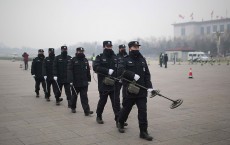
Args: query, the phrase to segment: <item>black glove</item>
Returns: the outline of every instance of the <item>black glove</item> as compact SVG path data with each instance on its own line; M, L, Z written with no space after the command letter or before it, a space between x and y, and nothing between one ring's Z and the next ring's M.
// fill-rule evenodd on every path
M159 94L160 92L160 90L153 90L151 93L150 99L151 98L152 98Z

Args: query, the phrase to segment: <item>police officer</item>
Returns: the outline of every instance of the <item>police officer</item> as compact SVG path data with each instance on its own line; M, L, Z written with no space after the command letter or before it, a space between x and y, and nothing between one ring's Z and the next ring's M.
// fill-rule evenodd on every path
M45 57L44 55L44 51L43 49L39 49L38 52L38 56L33 59L31 67L31 75L34 77L35 81L35 90L37 99L39 97L40 83L42 83L42 86L45 94L46 90L46 86L44 78L42 73L43 71L43 62Z
M84 48L80 47L78 47L77 49L76 47L76 52L75 57L72 58L70 64L69 62L68 71L68 75L70 78L70 83L72 87L72 96L71 105L72 113L76 113L76 108L77 96L79 92L82 106L85 114L85 116L90 116L88 115L93 114L93 111L90 111L90 107L88 103L88 98L87 94L88 90L88 85L90 81L91 83L91 78L90 69L88 61L85 57L84 52Z
M120 60L127 56L128 55L126 51L126 46L124 44L120 44L122 45L119 45L119 51L117 55L118 59Z
M167 68L168 56L167 54L164 54L164 62L165 68Z
M123 62L124 57L127 57L128 55L126 51L126 46L124 44L120 44L122 45L119 45L119 51L117 55L118 59L118 62L121 63ZM120 92L122 85L122 81L120 80L118 84L117 82L117 91L116 92L119 98L120 98Z
M55 57L55 53L54 48L49 48L48 50L48 54L49 56L45 58L44 63L44 68L43 70L44 78L46 82L47 88L46 86L47 92L45 96L46 100L49 101L50 101L50 96L51 96L50 92L51 84L53 89L54 95L57 90L57 86L55 85L57 85L53 77L54 77L53 74L53 65Z
M61 54L55 57L53 67L53 71L54 79L57 84L57 88L58 88L55 94L56 101L56 105L60 105L60 103L63 99L61 97L62 89L63 85L65 89L65 95L66 93L68 103L68 107L71 108L71 95L70 86L70 82L67 78L67 66L68 64L71 60L71 56L69 56L67 50L67 46L61 46Z
M119 51L117 55L119 65L120 64L122 64L124 60L124 58L128 56L127 52L126 51L126 46L124 44L120 44L122 45L119 45ZM119 83L116 83L116 88L115 92L120 100L120 91L122 87L122 80L119 80ZM124 102L123 99L123 90L122 93L122 107L124 105L123 102ZM124 126L128 126L128 122L127 124L125 120Z
M163 54L161 52L159 58L159 63L160 67L162 67L163 59Z
M116 82L110 77L117 77L117 61L118 63L117 57L114 53L112 49L112 45L113 46L111 41L103 41L103 49L104 47L103 53L102 53L96 57L95 61L93 63L93 69L98 75L98 83L99 99L96 112L97 113L97 117L96 120L98 124L103 124L104 122L102 118L102 114L107 101L109 95L111 102L114 114L115 114L115 120L117 121L119 110L120 112L120 103L119 98L115 93L115 84Z
M123 64L124 65L120 65L119 69L122 70L123 83L124 95L124 105L121 111L119 116L119 120L118 129L120 133L124 133L125 132L124 127L124 122L127 120L128 116L132 109L133 105L137 104L138 112L138 117L140 133L140 138L142 138L150 141L153 139L148 133L147 129L148 125L147 118L147 90L145 90L141 88L138 88L141 89L137 92L135 92L139 89L132 90L130 88L130 82L134 81L139 84L147 88L149 92L153 91L152 86L150 73L146 61L139 51L139 46L141 46L138 41L132 41L128 43L129 49L129 56L125 57Z

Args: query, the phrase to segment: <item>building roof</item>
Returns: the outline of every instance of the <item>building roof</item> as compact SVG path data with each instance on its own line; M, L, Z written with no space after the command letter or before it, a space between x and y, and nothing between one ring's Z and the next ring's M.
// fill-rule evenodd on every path
M192 24L196 24L194 25L199 24L213 23L216 22L230 22L230 18L225 18L221 19L210 20L204 21L194 21L179 23L175 23L171 25L178 26L187 25Z
M185 52L192 51L196 51L194 49L190 48L183 48L177 47L179 48L172 48L165 50L168 51L187 51Z

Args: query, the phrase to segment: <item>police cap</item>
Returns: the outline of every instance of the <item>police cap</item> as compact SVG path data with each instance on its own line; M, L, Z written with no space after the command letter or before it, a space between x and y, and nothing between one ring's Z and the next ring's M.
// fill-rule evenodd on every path
M127 47L123 44L121 45L119 45L119 49L124 48L125 48Z
M137 41L132 41L128 43L129 48L131 48L133 46L142 46L138 44L140 43Z
M39 49L38 52L44 52L44 50L43 49Z
M61 46L61 50L67 50L67 46Z
M103 47L108 46L113 46L111 41L103 41Z
M54 48L49 48L48 51L50 52L54 52Z
M84 51L84 48L83 47L80 47L76 48L76 51Z

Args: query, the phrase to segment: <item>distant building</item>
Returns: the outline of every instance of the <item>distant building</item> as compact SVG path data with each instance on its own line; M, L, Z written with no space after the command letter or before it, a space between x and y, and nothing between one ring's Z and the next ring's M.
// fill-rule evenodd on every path
M183 61L187 61L188 53L188 52L192 52L196 50L193 49L191 48L172 48L174 49L169 49L164 52L168 54L168 57L169 61L174 61L175 58L175 61L180 61L178 60Z
M174 27L174 38L191 39L197 37L208 36L212 36L216 34L216 32L220 32L223 33L227 31L230 32L230 18L223 18L225 19L220 19L204 21L197 22L197 21L186 22L182 23L178 23L172 24Z

